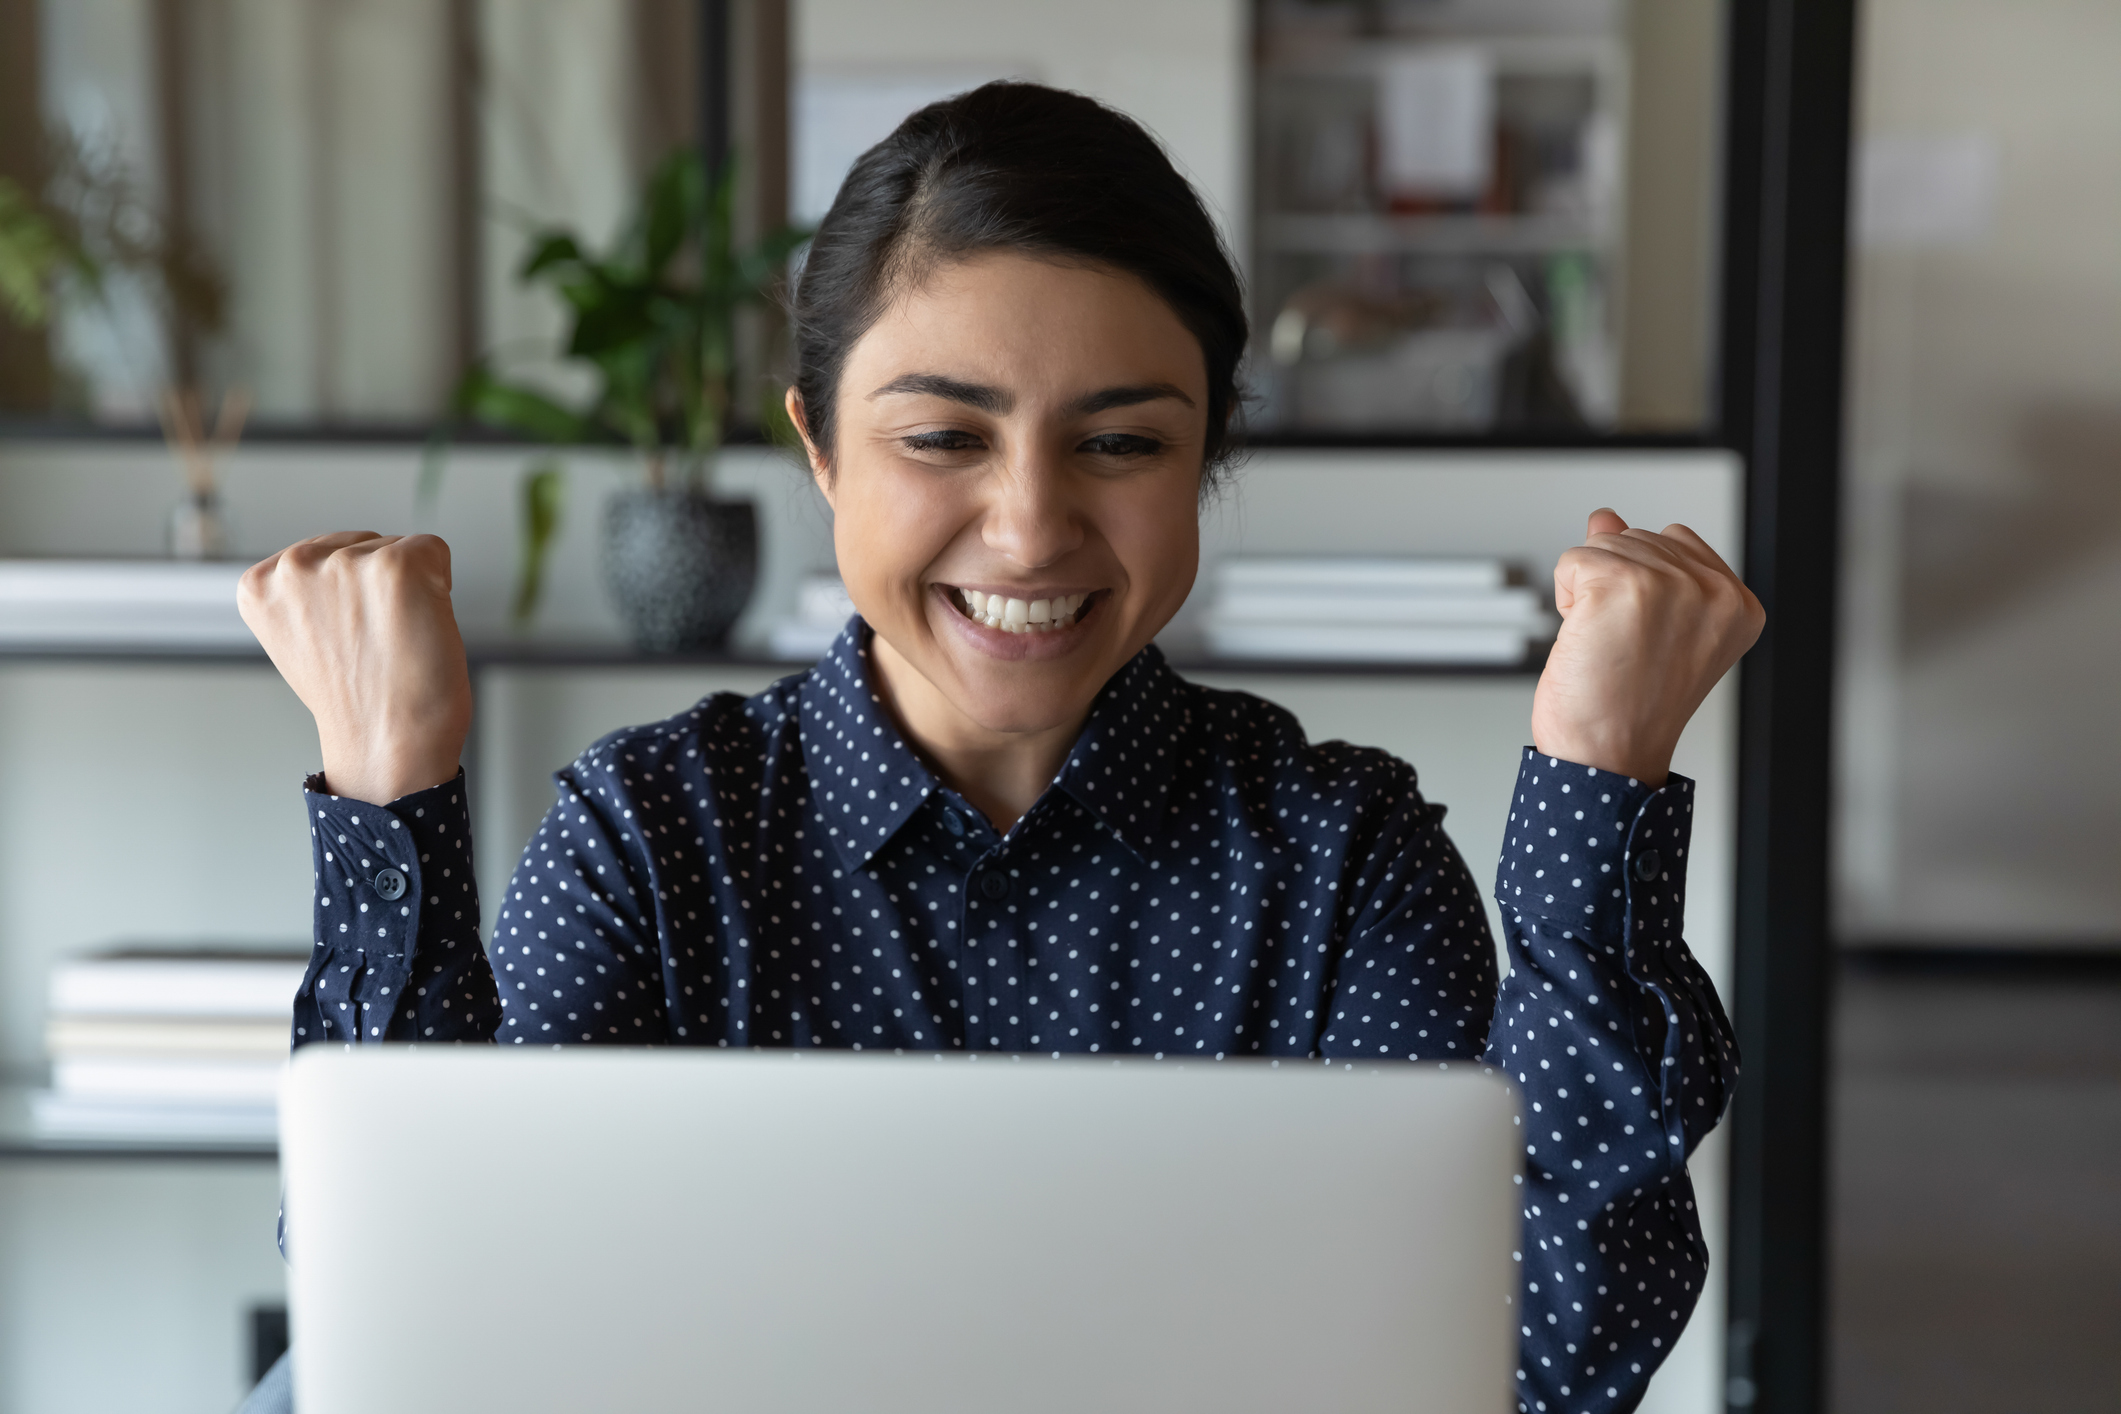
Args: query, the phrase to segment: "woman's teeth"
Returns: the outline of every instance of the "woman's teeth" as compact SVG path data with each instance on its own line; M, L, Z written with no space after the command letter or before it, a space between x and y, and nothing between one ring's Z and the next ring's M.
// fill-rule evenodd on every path
M1088 597L1087 593L1026 601L969 589L958 589L967 615L977 622L1012 633L1042 633L1064 628L1070 625Z

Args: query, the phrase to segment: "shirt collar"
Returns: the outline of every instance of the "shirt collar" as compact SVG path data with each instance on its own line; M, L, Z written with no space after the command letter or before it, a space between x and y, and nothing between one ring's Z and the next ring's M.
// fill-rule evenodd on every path
M802 747L811 785L811 805L848 869L862 869L936 790L936 781L903 740L873 688L868 659L870 630L858 616L851 619L827 654L804 679L800 690Z
M847 869L864 868L940 786L892 724L874 688L869 658L871 630L856 616L801 684L802 744L812 790L812 806ZM1157 840L1151 829L1165 814L1185 712L1179 691L1181 681L1152 644L1121 668L1098 694L1083 730L1053 784L1100 819L1127 846L1147 859Z
M1093 705L1084 729L1054 783L1093 814L1135 853L1148 860L1159 839L1154 829L1165 817L1177 760L1189 716L1180 690L1184 682L1168 665L1161 651L1152 644L1144 648L1108 682Z

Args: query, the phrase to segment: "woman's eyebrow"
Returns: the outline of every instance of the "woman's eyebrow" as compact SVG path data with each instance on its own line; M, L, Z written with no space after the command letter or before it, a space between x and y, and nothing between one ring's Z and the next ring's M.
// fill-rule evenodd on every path
M1070 415L1079 416L1166 399L1175 399L1188 408L1194 407L1193 400L1176 386L1165 382L1107 388L1078 399L1066 409Z
M1014 404L1014 396L999 387L970 383L937 374L911 373L894 378L868 395L870 399L892 394L913 394L937 397L964 404L985 412L1006 414Z

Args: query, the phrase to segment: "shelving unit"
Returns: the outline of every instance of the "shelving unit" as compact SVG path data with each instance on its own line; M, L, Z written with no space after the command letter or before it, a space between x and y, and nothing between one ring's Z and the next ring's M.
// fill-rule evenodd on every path
M623 644L526 642L467 646L467 657L475 682L483 669L721 669L771 671L783 676L807 670L809 663L740 652L709 651L662 654L645 654ZM1396 663L1238 659L1172 655L1169 660L1176 670L1190 674L1313 677L1536 677L1545 664L1543 645L1517 664ZM75 647L49 646L32 649L0 649L0 663L152 663L260 668L270 664L262 650L99 645Z
M1280 433L1502 432L1551 427L1612 428L1617 416L1630 67L1627 47L1598 7L1556 5L1531 20L1464 7L1300 7L1268 0L1259 6L1254 247L1255 322L1266 401L1259 423ZM1415 134L1465 124L1466 185L1409 183L1394 173L1437 152L1395 158L1394 103L1431 106Z
M629 677L696 679L682 690L732 688L740 690L804 669L805 664L741 653L641 654L624 645L605 642L505 642L473 644L467 652L476 691L487 701L504 674L513 689L524 680ZM1279 698L1339 686L1362 693L1418 685L1448 690L1454 685L1485 687L1511 697L1527 696L1543 664L1544 649L1519 664L1466 666L1221 660L1187 657L1172 659L1179 671L1224 685L1256 684ZM165 1138L145 1135L94 1139L41 1137L31 1121L28 1086L0 1086L0 1161L23 1158L155 1161L174 1159L274 1160L277 1148L270 1142ZM274 677L269 661L259 649L146 645L132 648L100 644L0 649L0 668L48 666L162 670L198 668ZM482 836L521 832L509 823L541 814L546 798L513 779L521 773L483 729L466 751ZM547 737L570 742L567 752L618 722L613 718L570 734L565 727L533 733L543 748ZM482 850L488 870L512 863L513 849L505 844Z
M142 1135L96 1140L77 1138L52 1138L38 1134L31 1117L28 1086L0 1086L0 1160L28 1158L128 1160L217 1159L277 1160L277 1147L274 1143L249 1140L160 1139Z

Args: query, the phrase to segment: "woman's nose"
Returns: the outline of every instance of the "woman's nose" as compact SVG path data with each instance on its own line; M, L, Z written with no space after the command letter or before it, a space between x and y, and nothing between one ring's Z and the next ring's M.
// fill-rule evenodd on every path
M1029 452L1012 459L995 477L993 495L983 527L983 539L987 547L1022 567L1034 570L1054 563L1082 545L1085 533L1069 493L1063 469L1043 453Z

